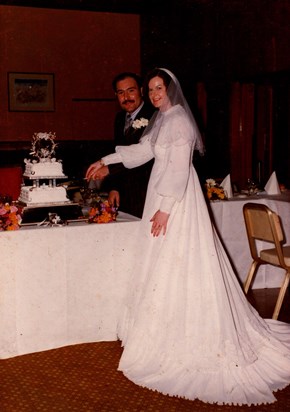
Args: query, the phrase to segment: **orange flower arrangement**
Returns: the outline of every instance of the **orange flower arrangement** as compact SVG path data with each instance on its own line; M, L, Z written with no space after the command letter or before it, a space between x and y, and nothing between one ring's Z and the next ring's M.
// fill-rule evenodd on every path
M0 197L0 231L11 231L16 230L20 228L20 224L22 219L21 214L22 210L14 205L12 204L11 200L7 197Z
M223 188L220 186L218 184L214 179L207 179L206 182L206 194L208 199L211 200L226 200L227 198Z
M98 197L92 201L91 207L89 211L89 217L88 222L91 223L108 223L114 221L116 221L117 213L117 208L111 207L107 199L103 199L100 197Z

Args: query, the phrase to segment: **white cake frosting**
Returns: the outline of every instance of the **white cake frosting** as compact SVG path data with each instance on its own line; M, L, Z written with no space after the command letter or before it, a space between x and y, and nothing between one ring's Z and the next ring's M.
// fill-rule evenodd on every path
M63 172L63 167L61 162L54 159L45 159L45 161L35 162L30 161L25 159L25 170L23 176L33 179L43 178L47 178L52 177L50 178L61 177L66 177Z
M38 187L28 186L23 186L21 189L20 195L18 200L28 205L49 204L56 204L71 203L67 197L66 189L63 187L49 187L48 185L44 184Z
M61 186L56 186L56 179L66 178L63 172L62 162L52 157L55 152L56 143L55 142L55 134L50 132L48 133L38 132L40 133L34 133L32 140L32 148L30 154L33 158L24 160L25 164L25 170L23 176L31 180L33 185L26 185L21 187L20 195L18 200L28 206L39 205L45 205L71 203L67 196L65 187Z

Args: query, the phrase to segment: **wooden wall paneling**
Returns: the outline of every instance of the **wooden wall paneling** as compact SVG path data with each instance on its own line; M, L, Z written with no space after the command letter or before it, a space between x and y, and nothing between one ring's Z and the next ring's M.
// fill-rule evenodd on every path
M253 84L241 84L236 82L232 84L230 100L230 130L229 137L230 141L231 173L232 181L237 184L239 188L245 188L247 183L247 179L253 177L252 165L253 145L254 119L254 88Z
M288 189L290 186L290 163L289 165L290 150L290 79L289 74L286 78L278 79L280 80L273 85L273 165L272 169L276 171L279 182L284 183Z
M230 151L231 167L230 173L231 173L232 182L241 185L239 173L240 169L240 146L241 146L240 142L241 138L240 131L240 115L241 95L240 90L241 86L239 82L232 83L231 92L229 106L230 117L229 138Z
M255 174L253 168L253 149L254 127L255 105L255 92L254 84L248 83L250 84L244 83L241 89L242 96L241 107L241 125L242 141L241 152L242 156L241 173L241 178L245 186L248 178L255 178Z
M0 54L1 58L0 77L0 141L29 141L35 131L55 131L58 140L113 140L113 118L119 106L114 102L115 98L111 85L112 79L119 73L125 71L140 72L140 16L132 14L102 13L94 12L30 7L0 6ZM16 112L9 110L8 101L7 72L36 73L54 73L55 108L54 112Z
M255 146L253 162L253 169L256 173L256 177L261 187L265 184L273 170L273 86L268 84L269 85L256 85L256 121L255 142Z
M206 90L205 83L201 82L198 82L196 87L197 93L197 102L198 112L199 112L202 124L201 127L202 130L206 129L207 123L207 94Z

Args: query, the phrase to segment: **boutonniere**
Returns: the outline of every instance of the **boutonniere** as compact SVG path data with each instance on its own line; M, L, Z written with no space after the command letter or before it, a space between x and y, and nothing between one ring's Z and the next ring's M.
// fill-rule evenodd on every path
M147 126L149 122L148 119L146 119L142 117L143 118L138 119L133 121L132 126L135 129L139 129L143 127L146 127Z

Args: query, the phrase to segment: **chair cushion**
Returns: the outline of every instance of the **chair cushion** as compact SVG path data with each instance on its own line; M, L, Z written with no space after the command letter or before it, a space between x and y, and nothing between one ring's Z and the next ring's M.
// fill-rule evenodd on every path
M260 254L260 258L266 262L276 266L280 266L280 265L276 251L276 249L274 248L272 249L266 249L261 251ZM285 264L290 267L290 246L284 246L283 249Z

